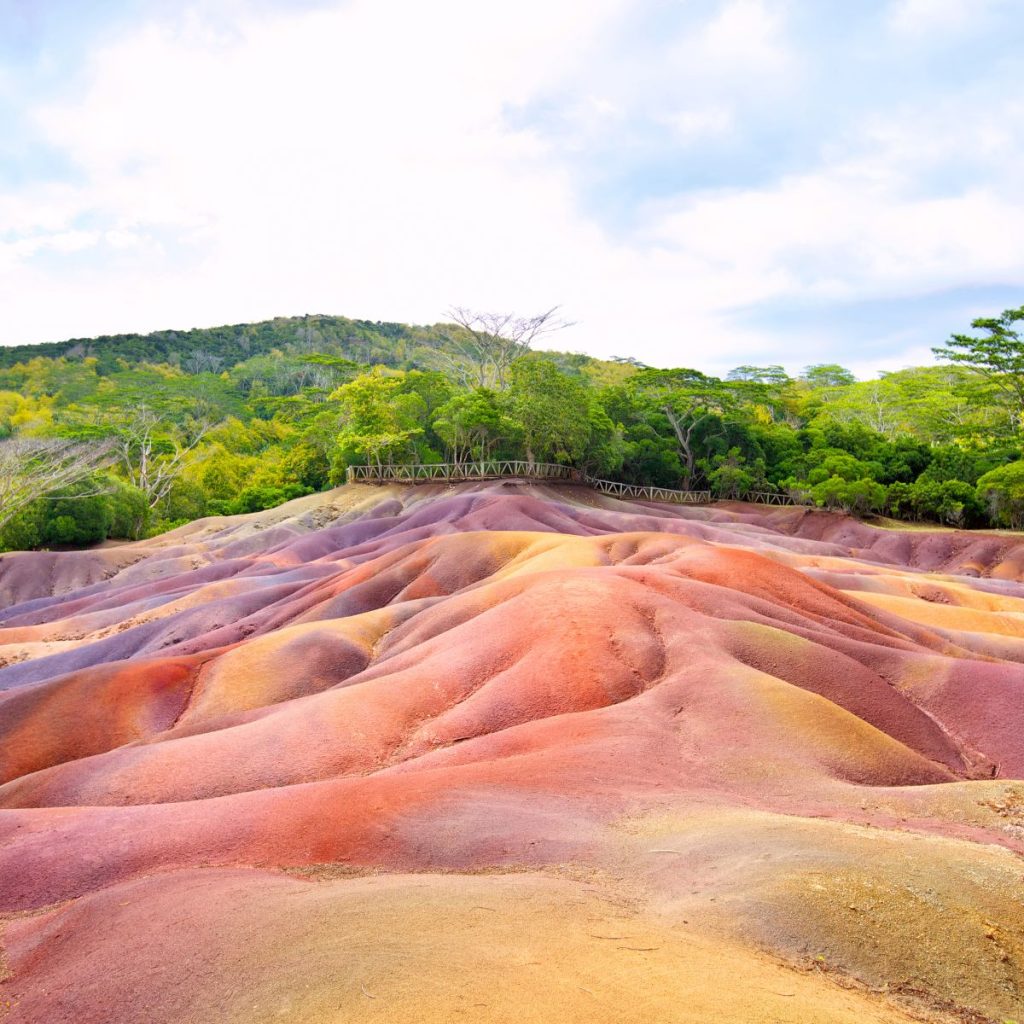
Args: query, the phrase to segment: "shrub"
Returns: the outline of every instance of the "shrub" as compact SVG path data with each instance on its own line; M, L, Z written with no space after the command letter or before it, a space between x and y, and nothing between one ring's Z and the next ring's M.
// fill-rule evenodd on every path
M840 508L853 514L862 515L872 511L879 511L885 507L887 491L885 487L868 478L847 481L838 476L833 476L811 488L811 496L817 505L833 508Z
M983 517L984 507L978 498L973 487L959 480L948 480L940 482L922 477L913 484L895 483L888 488L887 509L894 516L905 519L935 521L958 527L975 524Z
M43 508L39 540L39 544L88 545L101 542L109 536L114 517L113 504L108 493L101 490L109 485L103 479L89 479L49 496L41 502Z

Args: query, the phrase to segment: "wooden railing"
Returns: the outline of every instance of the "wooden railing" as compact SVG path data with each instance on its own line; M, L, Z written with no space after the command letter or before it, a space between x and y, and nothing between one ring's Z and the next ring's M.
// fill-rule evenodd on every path
M436 480L453 481L517 478L585 482L584 474L574 468L558 464L530 463L525 461L493 460L473 463L422 464L383 466L350 466L347 470L347 481L386 482L415 482Z
M710 491L688 491L621 483L588 477L584 477L583 482L600 492L627 498L637 498L641 500L687 504L708 504L712 499Z
M795 506L810 507L814 505L814 501L810 497L790 495L773 492L750 492L745 495L733 500L780 506Z
M348 466L346 473L347 482L386 483L415 483L436 481L453 482L515 478L520 479L577 483L588 486L600 492L624 498L658 502L699 505L708 504L715 500L709 490L681 490L616 482L592 477L574 468L562 465L511 460L490 460L485 462L372 466ZM781 506L811 505L810 500L769 492L752 492L734 500Z

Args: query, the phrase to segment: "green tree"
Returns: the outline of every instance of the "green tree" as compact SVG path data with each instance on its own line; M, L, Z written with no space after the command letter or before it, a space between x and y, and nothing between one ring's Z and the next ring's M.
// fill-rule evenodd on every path
M748 466L739 448L731 447L727 454L708 475L709 483L713 492L721 498L738 499L754 488L755 475Z
M114 459L113 446L109 440L80 440L61 438L36 438L17 436L0 442L0 529L30 504L46 496L74 486L97 470L110 464ZM83 499L86 492L79 490L74 493Z
M1024 423L1024 343L1014 325L1024 320L1024 306L1006 310L999 316L991 318L976 318L971 325L974 330L985 332L981 335L953 334L946 345L932 348L936 355L950 362L969 367L984 376L1003 396L1010 406L1018 430Z
M502 412L494 392L485 388L475 388L470 391L457 394L437 409L432 427L445 446L451 460L457 464L475 459L482 461L490 457L496 445L504 438L510 435L513 428Z
M153 516L146 494L120 478L108 475L106 481L108 489L107 496L111 511L111 523L108 536L118 538L136 540L145 536Z
M401 393L402 379L398 376L388 376L379 368L370 373L362 375L337 389L331 396L339 405L341 426L337 441L343 453L349 453L379 468L410 452L413 440L423 433L422 421L426 411L424 399L415 393Z
M677 457L682 470L682 487L693 487L700 473L700 461L711 457L715 440L725 440L724 416L735 408L735 397L722 381L690 369L642 370L625 383L624 392L634 415L647 422L660 434L664 432L674 441Z
M977 497L987 508L991 517L996 524L1018 529L1024 528L1024 461L1017 461L990 471L979 479L976 490Z
M731 382L742 381L753 382L781 387L789 383L790 379L784 368L778 364L773 364L768 366L761 367L749 365L744 365L736 367L727 374L726 380Z
M575 464L582 457L589 439L589 424L587 414L589 397L586 385L579 379L564 375L550 359L524 358L513 363L509 370L509 387L502 400L508 415L520 437L526 458L530 463L553 461Z
M113 504L108 494L101 492L102 481L87 479L47 496L40 538L40 544L79 545L88 545L101 542L109 536L114 520Z
M868 478L846 480L839 476L833 476L813 486L810 493L816 504L827 507L838 508L853 514L862 515L872 511L880 511L885 507L887 491L884 486Z
M626 447L622 425L614 422L596 395L588 394L587 414L588 440L582 457L579 464L586 472L599 477L615 476L621 472L626 454Z
M856 383L856 378L849 370L837 364L831 363L809 365L802 371L801 378L813 388L820 389L832 389L846 387Z

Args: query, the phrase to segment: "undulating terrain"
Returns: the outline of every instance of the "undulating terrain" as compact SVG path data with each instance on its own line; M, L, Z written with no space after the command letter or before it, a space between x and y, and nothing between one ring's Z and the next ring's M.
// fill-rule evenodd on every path
M407 488L352 485L249 516L201 521L149 541L75 552L11 554L0 560L0 1018L7 1024L178 1022L723 1022L727 1024L1024 1020L1024 705L1024 539L1020 535L880 530L834 513L733 504L685 509L622 503L579 488L493 484Z

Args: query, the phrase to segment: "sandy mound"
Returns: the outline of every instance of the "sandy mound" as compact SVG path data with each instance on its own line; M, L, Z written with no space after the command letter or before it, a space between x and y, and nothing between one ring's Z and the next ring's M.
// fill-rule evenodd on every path
M1024 598L1013 537L887 532L823 514L735 505L689 510L621 503L580 489L493 486L342 489L250 517L205 521L154 541L85 553L20 555L0 563L0 809L0 894L7 975L0 1002L12 1021L374 1020L789 1021L1008 1020L1024 1006L1024 728Z

